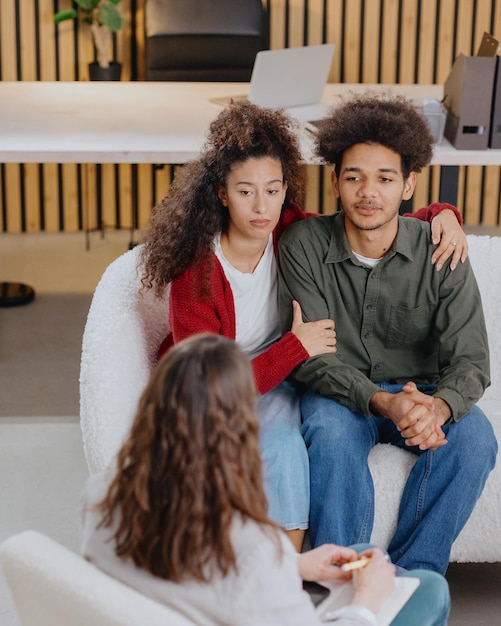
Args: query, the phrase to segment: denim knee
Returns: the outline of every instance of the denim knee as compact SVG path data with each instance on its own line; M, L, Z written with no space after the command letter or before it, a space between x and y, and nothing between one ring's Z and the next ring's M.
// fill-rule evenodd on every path
M356 429L358 424L365 432L367 425L366 418L353 412L333 399L322 396L314 392L307 391L301 399L301 412L303 424L301 429L303 436L307 442L313 435L325 442L342 441L348 439L353 442L357 437Z
M459 421L443 428L449 442L455 445L456 449L461 450L461 465L466 471L468 467L475 468L481 466L487 471L491 471L495 464L498 450L498 445L492 425L481 409L475 405L468 414ZM475 441L475 446L471 446L471 441Z

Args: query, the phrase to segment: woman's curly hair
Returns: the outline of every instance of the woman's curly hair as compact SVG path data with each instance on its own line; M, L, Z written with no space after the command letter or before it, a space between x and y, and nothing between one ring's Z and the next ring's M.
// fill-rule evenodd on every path
M227 226L228 214L218 196L219 188L225 185L233 166L251 158L272 157L280 160L287 189L284 206L292 201L301 202L305 181L305 170L301 162L301 155L295 124L284 112L260 107L248 102L238 102L224 109L210 125L207 139L198 158L184 165L177 173L169 192L154 209L143 240L142 259L144 270L142 280L143 286L155 289L155 293L160 296L167 284L195 262L207 262L210 266L213 241L218 232L223 232Z
M179 342L158 363L141 398L131 431L118 456L116 474L103 501L95 507L102 516L100 526L111 527L116 554L158 577L177 582L188 579L210 582L213 567L219 569L223 575L236 568L236 559L231 540L231 527L236 515L256 521L269 531L279 550L278 527L268 518L266 497L264 492L258 431L259 426L255 413L256 390L250 361L234 341L213 334L199 334Z
M413 106L408 99L388 93L370 91L363 94L344 98L319 125L319 131L316 138L316 153L326 162L334 165L337 174L339 172L344 151L355 144L366 143L379 144L389 148L401 156L402 172L405 180L413 172L418 172L430 162L434 143L427 121Z

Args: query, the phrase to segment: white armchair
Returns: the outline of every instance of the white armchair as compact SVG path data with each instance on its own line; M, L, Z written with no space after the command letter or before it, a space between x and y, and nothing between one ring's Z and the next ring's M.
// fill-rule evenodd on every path
M159 626L193 626L192 622L169 608L150 599L107 575L83 558L43 534L29 530L10 537L0 545L0 560L22 626Z
M96 288L88 315L83 337L80 376L80 419L85 455L91 474L104 469L113 461L132 423L140 395L145 387L156 358L158 347L169 331L168 320L168 292L162 300L157 299L151 291L140 294L141 278L138 266L141 246L137 246L112 262L105 271Z

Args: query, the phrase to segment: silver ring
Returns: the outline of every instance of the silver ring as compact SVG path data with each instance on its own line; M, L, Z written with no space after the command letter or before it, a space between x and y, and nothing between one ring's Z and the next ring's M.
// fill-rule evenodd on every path
M451 242L452 247L453 246L456 246L457 244L457 242Z

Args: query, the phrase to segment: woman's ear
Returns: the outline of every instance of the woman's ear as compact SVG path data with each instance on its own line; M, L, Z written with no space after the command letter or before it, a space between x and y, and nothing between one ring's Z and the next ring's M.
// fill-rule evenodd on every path
M223 187L219 187L218 192L218 196L223 206L227 207L228 205L227 192L225 188Z

